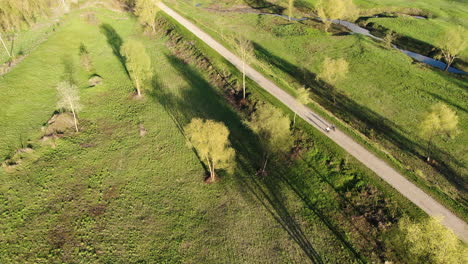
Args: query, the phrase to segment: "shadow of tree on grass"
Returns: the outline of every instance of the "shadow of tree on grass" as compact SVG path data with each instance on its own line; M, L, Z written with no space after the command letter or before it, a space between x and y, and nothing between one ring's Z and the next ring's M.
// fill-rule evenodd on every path
M289 75L298 83L306 86L312 91L314 100L347 123L350 123L357 127L367 135L371 129L398 148L422 161L426 158L423 153L426 153L426 146L425 141L417 137L415 141L407 137L399 126L366 107L359 104L340 93L336 92L336 104L334 104L332 95L322 82L317 80L316 75L308 70L304 67L299 67L273 54L259 44L254 42L255 51L258 57ZM457 176L457 172L451 166L458 166L466 169L467 166L447 152L437 148L433 154L434 158L439 161L439 165L433 167L440 173L454 186L462 193L466 193L468 189L468 182L462 177Z
M129 73L126 67L125 61L125 57L120 53L120 49L123 44L123 40L113 27L110 24L104 23L100 25L100 29L101 33L105 35L108 43L109 45L112 49L114 54L118 59L122 65L128 75L130 74Z
M310 241L295 218L291 214L285 203L286 198L281 194L289 187L279 181L273 180L264 181L255 176L256 170L252 164L259 164L262 158L260 145L256 136L241 120L240 116L226 103L226 99L205 80L194 68L175 56L169 55L167 59L172 67L176 69L180 76L187 82L187 86L174 91L159 82L157 77L153 77L153 90L149 95L164 106L173 118L179 128L183 133L183 128L193 118L204 118L223 122L228 128L230 132L230 140L237 153L237 165L240 170L233 175L238 183L238 189L247 198L257 203L260 202L263 206L300 247L312 263L323 263L322 258ZM356 259L363 259L360 255L348 241L338 227L331 224L326 224L333 234ZM274 168L268 177L274 179L282 177L283 171ZM323 223L331 223L325 216L317 214ZM287 164L281 164L277 167L287 167Z

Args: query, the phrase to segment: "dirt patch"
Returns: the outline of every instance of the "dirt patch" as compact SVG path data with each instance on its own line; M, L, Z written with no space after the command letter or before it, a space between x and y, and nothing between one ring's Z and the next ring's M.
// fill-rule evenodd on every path
M14 155L10 158L5 160L1 165L5 170L5 171L10 172L12 171L19 166L28 155L29 154L33 153L34 151L32 148L28 147L24 148L22 148L17 150Z
M25 55L21 55L16 57L9 62L7 62L0 66L0 76L3 75L7 73L18 64L26 57Z
M87 23L92 25L96 25L100 24L100 21L96 16L95 12L87 12L80 15Z
M94 87L101 84L103 79L102 77L96 74L92 75L88 81L89 85L89 87Z
M141 137L145 136L147 133L147 131L143 125L144 124L140 124L139 127L139 133Z
M71 113L61 113L59 114L54 114L51 118L47 123L45 127L43 127L44 135L41 139L42 140L59 137L65 133L74 130L74 122L73 117Z

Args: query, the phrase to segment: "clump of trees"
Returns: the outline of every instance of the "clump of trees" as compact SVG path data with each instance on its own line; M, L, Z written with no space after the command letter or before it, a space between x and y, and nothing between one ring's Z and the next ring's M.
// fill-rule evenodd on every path
M78 126L77 116L78 112L82 109L80 102L79 92L77 86L71 82L67 81L63 81L58 84L56 88L58 93L58 97L57 108L63 110L72 112L73 117L74 121L75 131L77 132L79 131Z
M146 52L144 45L142 43L135 40L129 40L122 45L120 52L125 58L125 65L131 78L135 85L137 91L137 95L139 98L142 94L142 86L152 75L152 71L151 62L150 58Z
M268 104L261 104L252 115L250 122L248 122L249 127L259 136L263 151L263 159L262 166L258 173L263 175L266 174L266 169L269 158L273 155L287 152L293 145L293 139L290 128L290 120L281 110Z
M449 69L451 65L461 52L466 49L468 44L466 36L467 36L468 32L460 26L448 29L438 40L437 45L441 51L439 58L444 58L446 65L445 72Z
M345 79L349 71L349 65L346 60L342 58L337 59L333 59L326 57L322 64L322 69L318 75L317 74L317 78L325 82L331 92L334 104L336 104L336 90L335 86L341 81Z
M405 263L417 264L422 263L445 264L458 264L467 263L468 259L468 248L462 244L453 232L442 225L442 218L435 218L431 217L418 222L414 222L407 218L401 219L398 225L398 229L397 236L394 237L392 243L394 243L398 251L399 255L404 257Z
M184 130L190 143L196 150L201 160L208 166L210 173L209 181L213 182L217 180L216 171L221 169L231 171L233 167L235 155L234 149L230 146L229 137L229 131L223 123L210 120L205 120L197 118L194 118L185 128Z
M439 103L432 106L430 111L426 114L421 123L419 129L419 133L422 138L426 139L428 143L427 148L427 161L431 161L431 157L433 142L435 139L440 138L452 139L456 137L460 132L458 128L459 119L455 111L451 109L446 105L442 103Z
M138 19L142 25L143 25L147 26L151 28L153 33L156 31L156 20L155 22L157 11L158 13L159 9L156 3L159 1L151 0L136 0L135 5L135 13L138 17Z
M332 21L337 19L342 20L347 19L354 20L359 14L359 10L354 4L352 0L319 0L316 6L317 15L322 21L324 23L325 31L329 32L328 31L331 25Z

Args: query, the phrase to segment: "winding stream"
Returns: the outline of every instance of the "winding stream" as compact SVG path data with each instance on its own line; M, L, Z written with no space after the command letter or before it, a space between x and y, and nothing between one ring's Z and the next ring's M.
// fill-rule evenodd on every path
M410 51L398 48L396 45L391 45L396 49L417 61L421 62L434 67L444 70L446 66L444 62ZM369 30L365 29L354 23L348 21L338 20L332 20L332 23L341 25L345 27L350 30L354 34L359 34L367 36L372 38L376 40L382 41L383 39L375 36L371 34ZM448 68L448 72L458 74L468 74L468 73L453 67ZM271 15L281 17L289 20L289 16L277 14L267 13L256 13L262 15ZM302 17L304 18L291 18L291 20L296 21L303 21L311 18ZM425 19L424 17L412 16L418 19ZM321 21L321 18L312 18L316 20Z

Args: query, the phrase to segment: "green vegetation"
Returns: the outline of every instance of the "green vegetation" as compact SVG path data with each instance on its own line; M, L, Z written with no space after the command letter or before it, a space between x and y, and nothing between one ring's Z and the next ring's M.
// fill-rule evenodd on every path
M294 130L290 132L290 122L285 114L293 114L247 79L252 94L240 105L235 83L240 83L242 76L217 55L165 18L157 19L157 36L145 37L133 16L98 8L70 12L58 31L0 80L0 101L9 103L0 109L0 126L4 135L0 140L0 153L4 161L0 170L0 212L0 259L8 263L43 262L102 262L119 263L142 262L169 263L231 263L235 262L302 263L306 262L347 263L385 260L391 248L382 249L381 242L402 215L418 219L422 214L409 202L376 178L321 134L298 120ZM236 154L236 165L232 176L218 170L219 183L207 185L202 182L207 172L195 152L186 147L187 126L194 118L223 122L229 131L221 139L228 138ZM40 128L49 129L52 123L49 119L55 113L56 87L63 80L78 86L83 109L80 113L80 130L77 134L66 130L48 137ZM154 69L145 87L145 96L138 100L133 99L134 85L126 70L125 44L141 43ZM270 158L266 177L255 175L262 160L262 143L243 121L248 119L268 131L270 120L278 121L271 139L295 143L292 152ZM79 61L82 43L93 63L93 74L84 67L74 67L74 61ZM101 21L101 25L89 24L82 12L91 12ZM103 79L101 84L91 87L88 82L96 73ZM272 145L270 150L281 149L288 144ZM262 122L263 112L275 117Z
M399 249L398 253L405 256L406 263L414 264L421 263L428 263L441 264L448 263L460 264L468 262L468 247L460 242L456 236L452 231L445 228L441 223L441 219L437 218L428 218L417 223L413 222L407 218L403 218L398 225L398 231L393 238L392 242L399 245Z
M17 31L30 26L37 22L42 17L49 14L52 9L50 7L53 1L49 0L21 1L9 0L2 0L0 3L0 41L3 51L2 53L6 53L8 61L12 61L15 57L14 48Z
M325 82L331 91L332 96L334 104L336 104L336 93L335 88L337 84L345 79L349 71L349 65L347 61L341 58L334 60L326 57L322 64L322 68L321 72L317 76L317 78Z
M281 154L283 154L289 151L293 145L293 140L290 129L290 121L288 117L284 115L282 111L268 104L259 105L253 114L249 123L250 128L259 136L263 152L263 160L260 172L265 175L266 171L266 167L270 156Z
M137 96L141 96L142 94L141 90L145 85L152 77L153 73L152 71L151 60L145 50L145 46L141 43L135 40L128 40L121 46L120 53L123 59L125 59L125 66L129 74L135 85L137 92Z
M304 87L302 87L297 90L297 95L296 99L299 100L297 101L304 105L308 105L308 104L312 103L311 96L310 92ZM295 111L293 121L293 126L295 126L297 113Z
M349 19L353 19L358 13L358 11L352 0L320 0L316 5L316 10L318 17L320 17L325 26L325 31L329 32L328 31L331 25L331 20L335 20L340 19L340 20Z
M420 128L420 135L428 141L427 159L430 161L431 150L434 138L441 137L445 137L451 139L455 138L460 132L458 126L459 121L458 117L455 112L445 105L446 104L439 103L432 107L430 111L421 123Z
M156 15L156 13L159 11L157 6L154 4L158 1L152 0L136 0L135 7L135 15L137 15L138 19L142 25L147 26L151 28L154 33L156 29L155 19Z
M209 176L210 182L215 182L217 179L216 174L216 170L221 169L228 170L233 168L235 153L234 149L229 146L229 131L223 123L195 118L184 129L190 144L196 151L202 161L208 165L210 175Z
M74 123L76 133L79 131L78 126L77 115L79 111L81 111L80 97L79 96L78 87L74 84L70 82L66 81L61 81L57 86L57 90L59 97L57 105L58 109L72 112Z
M441 55L444 59L447 64L445 69L446 71L460 54L462 52L468 48L468 43L465 37L468 33L466 30L459 26L460 27L450 29L446 31L444 35L443 34L437 42L437 45L440 49L442 54Z
M278 17L235 12L231 2L221 0L215 7L208 1L199 1L202 5L198 7L177 1L168 0L169 5L194 22L227 46L234 47L224 41L224 37L239 31L253 42L257 60L252 63L256 68L271 78L288 93L296 95L297 89L303 86L310 88L314 102L310 107L334 120L340 119L337 125L347 130L393 164L413 181L465 219L467 218L465 185L468 159L463 146L467 139L467 134L463 133L453 140L447 141L436 139L434 143L434 158L436 164L428 164L425 159L427 142L419 137L419 122L423 119L427 109L436 102L443 102L455 109L460 121L459 128L464 132L468 126L466 111L466 77L456 76L413 62L409 57L395 50L384 48L382 44L360 35L343 35L343 30L338 27L332 27L333 36L322 31L321 24L310 20L299 23ZM336 85L336 102L323 84L316 81L316 77L322 70L322 63L326 57L334 59L342 58L349 63L349 71L346 80ZM286 1L279 1L271 5L264 5L262 12L276 12L287 5ZM356 0L357 6L365 10L373 7ZM303 5L295 7L309 13L312 5ZM256 8L260 8L248 1L247 4ZM217 10L223 11L221 16Z

